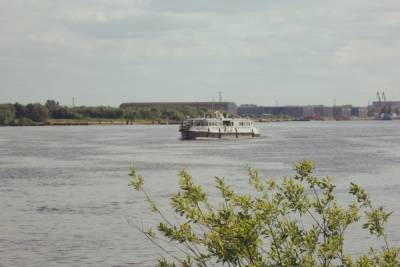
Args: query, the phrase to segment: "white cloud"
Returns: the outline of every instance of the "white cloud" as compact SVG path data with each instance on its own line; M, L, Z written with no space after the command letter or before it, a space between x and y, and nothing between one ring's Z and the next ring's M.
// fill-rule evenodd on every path
M111 1L107 0L102 0L98 1L72 1L73 4L69 4L69 8L62 10L62 18L66 19L70 23L91 22L104 23L117 20L120 20L131 16L142 15L145 13L145 8L149 5L150 0L115 0Z
M72 94L91 96L91 104L113 104L138 97L144 100L177 100L183 95L199 99L210 99L210 94L223 90L234 101L242 102L273 103L277 97L282 103L331 103L334 90L339 94L346 93L346 102L365 103L365 98L381 84L393 87L393 95L400 98L400 93L395 93L400 80L393 72L398 69L400 36L400 5L397 0L310 1L290 0L275 1L213 0L196 1L186 0L75 0L64 1L44 0L20 0L10 1L0 0L0 76L3 99L11 101L37 101L25 93L36 89L38 95L51 95L63 101L72 86ZM245 97L241 91L251 89L258 94ZM112 87L120 88L119 94L111 93L105 96ZM160 87L165 87L164 94L160 94ZM354 80L355 76L360 77L358 84ZM366 92L360 96L360 88Z
M387 43L369 40L357 40L351 41L345 46L338 49L336 56L339 64L344 65L356 65L362 67L367 67L369 66L377 68L387 68L389 64L390 67L395 66L397 67L400 60L400 52L397 47L400 43L394 44Z

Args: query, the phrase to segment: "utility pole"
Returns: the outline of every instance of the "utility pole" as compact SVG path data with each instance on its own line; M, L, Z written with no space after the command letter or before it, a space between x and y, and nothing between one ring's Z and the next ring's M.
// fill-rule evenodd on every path
M219 102L222 102L222 92L220 91L218 92L219 96Z
M337 118L336 111L336 99L333 99L333 118L336 119Z

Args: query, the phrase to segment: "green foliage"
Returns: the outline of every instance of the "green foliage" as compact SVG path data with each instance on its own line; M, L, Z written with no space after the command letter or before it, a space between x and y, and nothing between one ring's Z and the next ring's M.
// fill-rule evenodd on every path
M61 106L58 101L52 100L47 100L45 106L48 108L49 112L49 116L53 119L82 119L85 117L80 114L73 108L65 106Z
M50 111L55 109L59 107L60 105L58 104L60 103L54 100L47 100L45 104L46 108Z
M59 106L50 110L50 114L51 118L56 119L82 119L85 117L83 116L77 112L72 108L67 107L63 106Z
M75 107L71 110L75 113L80 114L80 116L87 118L97 118L116 119L121 118L123 114L122 110L118 108L101 106L97 107L88 107L83 106L79 107Z
M149 108L145 107L141 108L122 108L124 118L134 120L163 120L180 121L188 117L192 117L191 118L199 116L207 111L206 109L202 108L198 108L187 106L179 106L175 107L165 108L157 107Z
M1 105L0 106L0 125L7 125L11 124L14 120L16 115L15 108L12 104L3 104Z
M48 118L55 119L117 119L140 120L165 121L179 122L188 117L195 117L199 116L207 111L206 109L187 106L180 106L167 108L157 107L149 108L145 107L141 108L119 108L103 106L94 107L86 106L70 107L60 105L56 100L47 100L44 106L38 103L23 105L18 103L12 104L6 104L0 105L0 125L34 125L46 123Z
M295 165L296 174L291 178L285 178L280 182L270 179L261 179L257 171L249 167L248 171L250 184L254 190L254 194L237 194L222 178L216 177L216 188L220 191L221 199L219 205L212 205L202 187L194 183L190 174L186 171L179 172L179 191L171 197L171 206L181 219L179 223L173 224L163 214L145 191L143 178L137 174L136 168L132 166L130 174L132 178L130 185L145 194L146 201L150 204L151 210L161 216L157 235L152 231L142 231L150 240L171 257L171 262L164 258L159 260L158 266L212 266L216 264L231 266L393 266L399 266L399 249L388 245L385 226L391 214L387 212L381 207L374 207L367 193L360 187L352 183L349 192L356 199L347 206L340 205L334 196L335 188L330 177L317 177L313 174L315 167L314 163L306 160ZM355 257L344 251L345 233L349 226L358 222L362 213L365 218L363 228L368 229L368 233L384 240L385 246L380 249L371 248L366 254ZM170 253L159 244L162 237L176 244L185 257L181 258Z
M35 122L46 122L48 118L48 109L44 106L38 103L34 103L36 104L28 104L26 107L26 112L27 112L24 117L25 117Z
M48 110L45 106L38 103L25 105L22 105L18 103L13 104L6 104L0 105L0 125L33 125L46 123L48 116Z
M18 119L10 125L21 126L33 126L38 125L35 122L30 119L25 117L22 117Z

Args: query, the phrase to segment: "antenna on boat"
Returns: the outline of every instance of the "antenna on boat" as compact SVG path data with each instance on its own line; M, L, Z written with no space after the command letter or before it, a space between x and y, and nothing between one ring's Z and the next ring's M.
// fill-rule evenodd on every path
M219 102L222 102L222 92L220 91L218 92L219 96Z

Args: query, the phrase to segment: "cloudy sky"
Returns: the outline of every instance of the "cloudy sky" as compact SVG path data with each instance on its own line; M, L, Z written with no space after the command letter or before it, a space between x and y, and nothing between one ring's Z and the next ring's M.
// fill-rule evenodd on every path
M76 97L78 104L93 105L117 105L126 101L209 101L218 99L218 91L222 91L224 100L234 101L240 104L249 103L270 105L281 104L322 104L331 105L335 98L337 104L365 105L374 98L377 90L385 90L388 98L400 100L400 0L337 0L333 1L307 0L77 0L0 0L0 102L42 102L48 99L55 99L64 104L71 104L72 97Z

